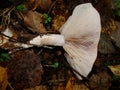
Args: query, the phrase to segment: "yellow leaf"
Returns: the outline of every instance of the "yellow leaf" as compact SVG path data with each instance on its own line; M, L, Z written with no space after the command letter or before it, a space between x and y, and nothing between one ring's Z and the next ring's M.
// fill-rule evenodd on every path
M111 34L116 30L117 26L114 19L110 19L110 20L106 26L102 27L102 28L101 32L107 34Z
M8 83L7 78L7 74L6 69L0 66L0 90L6 90L7 85Z
M86 85L82 83L80 84L75 83L75 79L76 78L72 77L68 80L65 90L90 90ZM59 90L61 90L60 88Z
M75 79L76 78L72 77L68 80L65 90L73 90L73 88L75 83Z
M116 65L114 66L108 66L114 75L120 76L120 65Z
M52 23L54 30L59 30L61 26L65 23L66 19L66 17L64 16L58 15L54 17L52 21L53 25Z
M64 83L59 83L57 90L65 90L65 88L63 84Z

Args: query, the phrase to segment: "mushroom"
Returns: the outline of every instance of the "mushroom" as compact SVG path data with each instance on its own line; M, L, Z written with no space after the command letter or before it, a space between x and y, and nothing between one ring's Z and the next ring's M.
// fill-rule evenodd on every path
M101 26L100 16L96 9L93 7L91 3L86 3L84 4L83 4L76 6L74 10L73 9L73 14L69 17L65 24L59 30L61 34L47 34L42 36L38 36L30 40L30 44L39 46L48 45L63 46L63 47L65 51L65 56L67 60L70 65L75 71L73 71L78 78L79 80L83 79L82 76L85 77L87 77L90 72L91 72L92 68L97 56L97 49L98 43L100 38ZM76 73L79 72L80 74ZM78 72L75 72L76 71Z

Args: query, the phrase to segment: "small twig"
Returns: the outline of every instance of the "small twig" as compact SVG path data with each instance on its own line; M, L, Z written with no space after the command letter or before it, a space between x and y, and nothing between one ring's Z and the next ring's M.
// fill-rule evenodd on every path
M0 16L2 16L2 20L1 24L3 29L5 29L10 23L10 19L11 13L15 8L13 5L12 7L8 8L4 11L3 12Z
M8 84L11 89L11 90L15 90L11 85L8 81Z
M0 16L6 15L5 14L10 12L16 8L12 6L11 8L7 8L2 12L4 13L0 14Z
M17 40L4 34L0 32L1 35L8 38L9 39L14 42L17 42Z
M48 15L51 11L54 5L56 4L57 0L55 0L52 5L51 5L49 10L48 13Z
M64 79L59 79L57 80L49 80L42 83L42 84L51 83L55 83L64 82L66 80Z
M20 16L20 19L24 20L24 16L20 11L16 10L18 12L16 13L19 18Z
M4 10L2 14L0 14L0 18L2 16L10 10L10 8L6 8L5 12Z
M15 8L16 7L12 7L8 13L8 15L7 13L8 19L7 23L9 26L10 22L10 19L11 13Z

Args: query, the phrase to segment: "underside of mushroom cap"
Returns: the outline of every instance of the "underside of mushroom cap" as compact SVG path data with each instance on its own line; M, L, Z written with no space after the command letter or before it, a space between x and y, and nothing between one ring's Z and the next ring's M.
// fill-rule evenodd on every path
M100 38L101 26L100 16L96 9L93 7L91 3L85 3L87 4L82 4L77 6L74 10L72 15L71 15L67 21L60 29L61 34L64 35L65 39L65 44L63 46L66 52L65 56L66 56L68 62L72 68L78 72L77 74L75 71L76 76L80 79L82 79L80 75L78 74L79 72L82 76L87 77L91 70L96 59L97 55L97 49L98 43Z

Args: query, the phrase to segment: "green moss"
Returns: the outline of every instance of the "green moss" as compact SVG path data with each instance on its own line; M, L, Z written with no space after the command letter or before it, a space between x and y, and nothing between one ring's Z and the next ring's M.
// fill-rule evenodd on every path
M112 78L112 80L120 80L120 76L113 75Z
M21 4L17 6L16 9L16 10L21 11L26 11L27 9L25 5L23 4Z
M0 48L0 62L9 62L10 60L10 54L8 52L10 51Z
M120 0L116 0L116 2L114 6L115 8L115 15L120 16Z
M7 53L0 53L0 61L2 61L9 62L10 60L9 61L10 55Z

